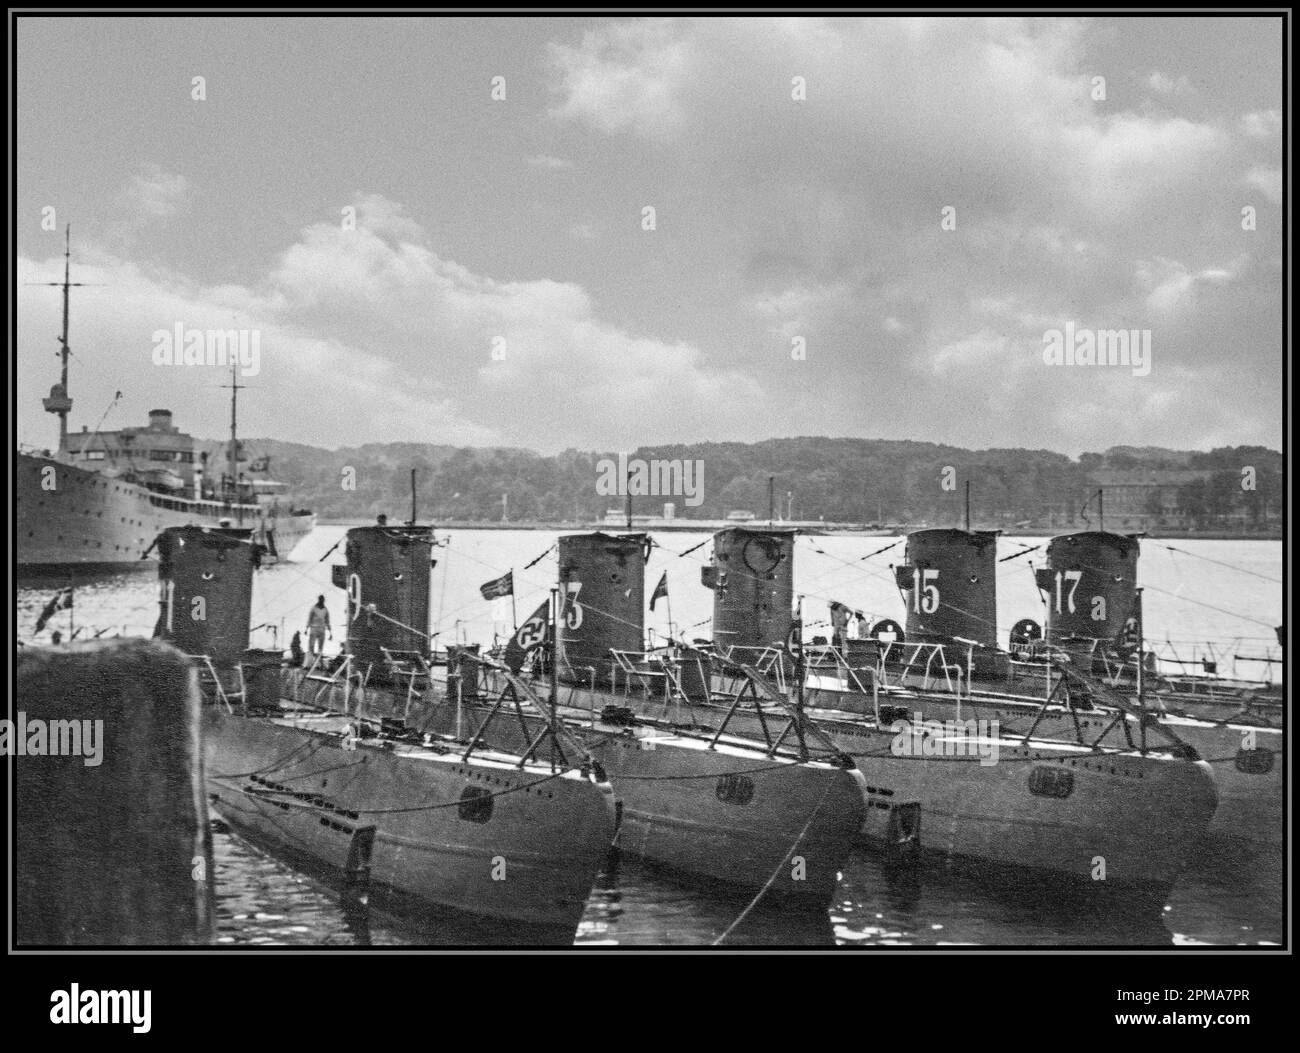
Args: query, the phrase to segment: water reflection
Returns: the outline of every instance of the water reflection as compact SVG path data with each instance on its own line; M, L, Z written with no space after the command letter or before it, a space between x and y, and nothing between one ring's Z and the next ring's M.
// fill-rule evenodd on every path
M1283 940L1282 922L1285 891L1284 857L1280 847L1239 842L1204 848L1198 866L1176 885L1165 912L1165 923L1177 944L1230 944L1245 945L1278 944Z
M786 901L766 899L752 905L752 891L701 885L650 864L614 855L605 870L599 875L575 939L578 945L717 945L731 947L768 946L830 946L835 942L827 913Z
M1150 897L1067 883L1056 878L1005 867L993 867L948 861L896 859L886 852L856 851L841 880L840 897L831 912L837 942L854 945L939 945L958 944L1048 946L1168 946L1173 940L1162 922L1162 904Z
M213 823L217 881L218 944L341 945L359 947L398 945L436 947L564 946L572 943L573 933L496 921L454 911L440 909L341 884L333 876L301 863L292 866L229 831L220 820Z
M1099 890L1065 889L1055 882L1016 871L898 859L881 851L857 850L850 859L829 912L801 910L786 901L752 903L748 891L706 887L644 862L613 855L598 877L573 941L577 946L873 947L880 946L1160 946L1277 942L1281 934L1262 922L1261 898L1280 890L1257 860L1219 861L1216 867L1199 868L1177 885L1166 903ZM562 936L491 925L476 917L424 910L413 912L296 870L218 828L213 840L217 863L218 944L255 945L482 947L549 945L571 942Z

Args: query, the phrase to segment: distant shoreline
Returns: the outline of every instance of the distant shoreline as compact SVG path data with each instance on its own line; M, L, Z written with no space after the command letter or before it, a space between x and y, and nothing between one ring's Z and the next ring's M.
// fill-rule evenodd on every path
M456 521L437 521L433 525L440 529L499 531L503 530L611 532L627 531L623 524L567 522L528 522ZM778 521L771 525L776 529L796 529L801 533L817 536L898 537L914 530L934 528L936 524L897 525L879 528L853 525L799 522L783 523ZM631 531L650 533L679 532L708 533L732 527L767 528L767 520L729 522L680 520L672 523L634 523ZM1153 539L1271 541L1281 541L1284 537L1280 531L1253 533L1214 530L1200 531L1172 529L1142 534ZM1085 525L1018 528L989 528L976 523L973 529L999 529L1004 537L1049 537L1093 528ZM318 526L354 527L375 525L374 519L318 519ZM1133 533L1121 528L1118 533Z

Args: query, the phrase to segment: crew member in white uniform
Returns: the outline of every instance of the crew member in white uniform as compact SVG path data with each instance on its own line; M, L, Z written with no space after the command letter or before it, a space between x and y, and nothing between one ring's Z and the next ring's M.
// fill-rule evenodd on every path
M329 615L324 596L320 595L315 606L310 609L307 626L308 634L308 653L313 656L323 656L324 644L327 634L332 638L332 632Z

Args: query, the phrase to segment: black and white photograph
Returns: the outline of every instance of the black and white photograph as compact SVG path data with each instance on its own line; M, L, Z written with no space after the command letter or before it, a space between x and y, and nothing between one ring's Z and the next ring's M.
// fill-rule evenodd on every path
M207 956L237 970L287 949L349 988L341 959L384 951L506 956L872 954L983 969L979 955L1046 970L1048 953L1155 952L1144 985L1102 984L1135 1024L1250 1025L1246 985L1211 950L1264 961L1291 952L1285 672L1290 420L1289 11L1105 12L799 11L63 11L11 10L11 563L16 605L14 685L0 732L10 775L10 954L147 949L160 975ZM88 987L73 969L48 1006L50 1022L149 1025L147 1005ZM1200 990L1165 990L1160 963L1200 958Z

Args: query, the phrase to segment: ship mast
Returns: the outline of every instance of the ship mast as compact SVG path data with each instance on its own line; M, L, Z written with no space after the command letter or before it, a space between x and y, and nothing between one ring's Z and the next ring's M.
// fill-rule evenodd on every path
M69 336L70 304L70 222L65 228L65 273L62 291L63 308L62 313L62 326L60 338L61 384L69 405L60 414L60 449L66 447L67 423L67 416L71 406L71 399L67 396L68 384L68 366L70 353Z
M61 381L51 389L50 396L42 400L44 410L58 415L60 421L59 450L64 451L67 447L68 415L72 407L72 401L68 394L68 371L70 352L69 336L70 288L84 285L89 283L71 283L70 278L70 222L65 231L65 274L62 282L33 283L61 288L63 300L62 311L62 329L59 337L61 364Z

